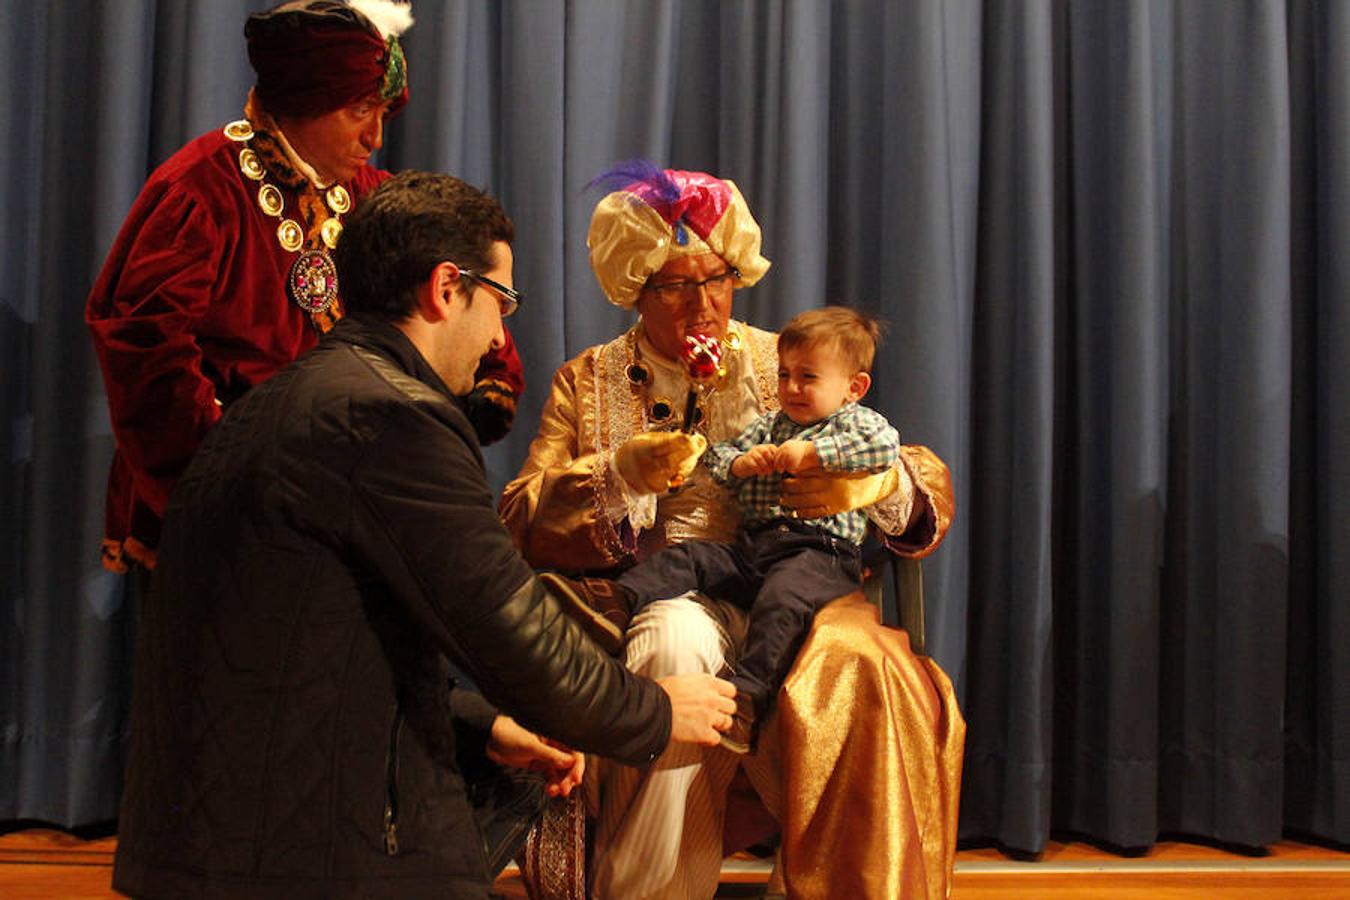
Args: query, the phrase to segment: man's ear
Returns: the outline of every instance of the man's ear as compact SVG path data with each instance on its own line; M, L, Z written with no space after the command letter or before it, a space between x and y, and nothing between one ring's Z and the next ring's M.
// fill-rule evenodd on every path
M850 380L849 389L849 395L851 402L856 402L862 399L871 387L872 381L870 373L861 371L854 374Z
M454 293L459 283L460 271L454 263L443 261L434 267L422 289L419 293L424 315L434 321L445 318L454 299Z

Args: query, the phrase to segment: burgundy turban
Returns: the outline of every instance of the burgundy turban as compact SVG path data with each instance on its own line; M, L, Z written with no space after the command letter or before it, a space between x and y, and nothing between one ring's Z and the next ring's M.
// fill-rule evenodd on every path
M372 97L391 102L386 116L400 110L407 100L406 63L397 36L382 37L379 29L360 11L338 0L297 0L249 17L244 28L250 61L257 75L255 91L265 110L276 118L311 118Z

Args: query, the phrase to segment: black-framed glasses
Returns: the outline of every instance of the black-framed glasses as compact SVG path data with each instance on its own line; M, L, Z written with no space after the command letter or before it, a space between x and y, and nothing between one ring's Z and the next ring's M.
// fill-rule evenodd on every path
M499 294L498 299L501 317L505 318L514 314L524 299L523 293L501 284L493 279L464 268L460 267L459 271L461 276L491 288Z
M644 289L650 292L665 305L672 308L677 308L697 301L702 291L706 289L709 295L716 300L725 300L732 292L740 278L740 271L734 267L729 267L722 272L699 281L688 280L646 285Z

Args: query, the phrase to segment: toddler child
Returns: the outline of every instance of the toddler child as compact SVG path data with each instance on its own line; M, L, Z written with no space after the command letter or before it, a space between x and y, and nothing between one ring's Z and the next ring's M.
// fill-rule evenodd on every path
M585 604L607 632L611 651L621 645L622 632L612 623L652 602L693 590L749 608L747 635L733 674L727 676L737 687L737 713L732 727L721 740L734 753L748 753L756 741L756 724L767 714L817 611L825 603L859 588L863 576L859 547L867 531L867 518L860 509L817 519L795 519L778 502L783 476L818 467L835 472L874 472L888 470L898 458L899 436L881 414L857 404L871 386L870 371L880 330L877 321L846 307L833 306L804 312L792 319L779 335L778 398L782 409L759 416L735 439L710 446L702 460L713 478L735 490L744 522L733 545L693 540L670 546L627 571L612 584L591 578L577 582L546 575L567 604Z

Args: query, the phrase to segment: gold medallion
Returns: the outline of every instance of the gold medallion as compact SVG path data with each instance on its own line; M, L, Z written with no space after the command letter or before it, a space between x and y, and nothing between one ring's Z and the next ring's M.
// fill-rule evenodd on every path
M265 172L259 157L253 149L246 147L239 152L239 164L241 172L251 180L260 181L264 178Z
M263 183L259 189L257 198L259 206L266 215L277 217L281 215L284 205L284 199L279 189L270 183Z
M651 399L648 409L648 418L650 422L659 425L669 422L675 414L675 409L673 401L667 397L659 395Z
M742 342L740 333L734 329L730 329L722 341L724 347L732 351L737 351L741 348Z
M326 193L326 200L330 209L339 216L351 210L351 197L345 188L340 184L334 184Z
M337 271L331 258L326 251L319 249L310 249L299 255L292 264L288 278L288 292L292 300L303 309L311 314L323 313L329 309L337 299L338 283Z
M304 238L303 230L297 222L289 218L283 220L277 228L277 239L284 250L292 252L299 250L303 244Z
M254 132L249 122L245 118L231 122L224 127L224 135L232 141L243 142L250 140L253 136Z
M336 248L343 229L341 221L335 217L331 217L324 221L321 227L320 232L321 238L323 242L330 250Z
M638 387L644 387L648 385L651 379L651 374L647 366L642 361L635 361L626 367L625 372L627 378L631 385Z

